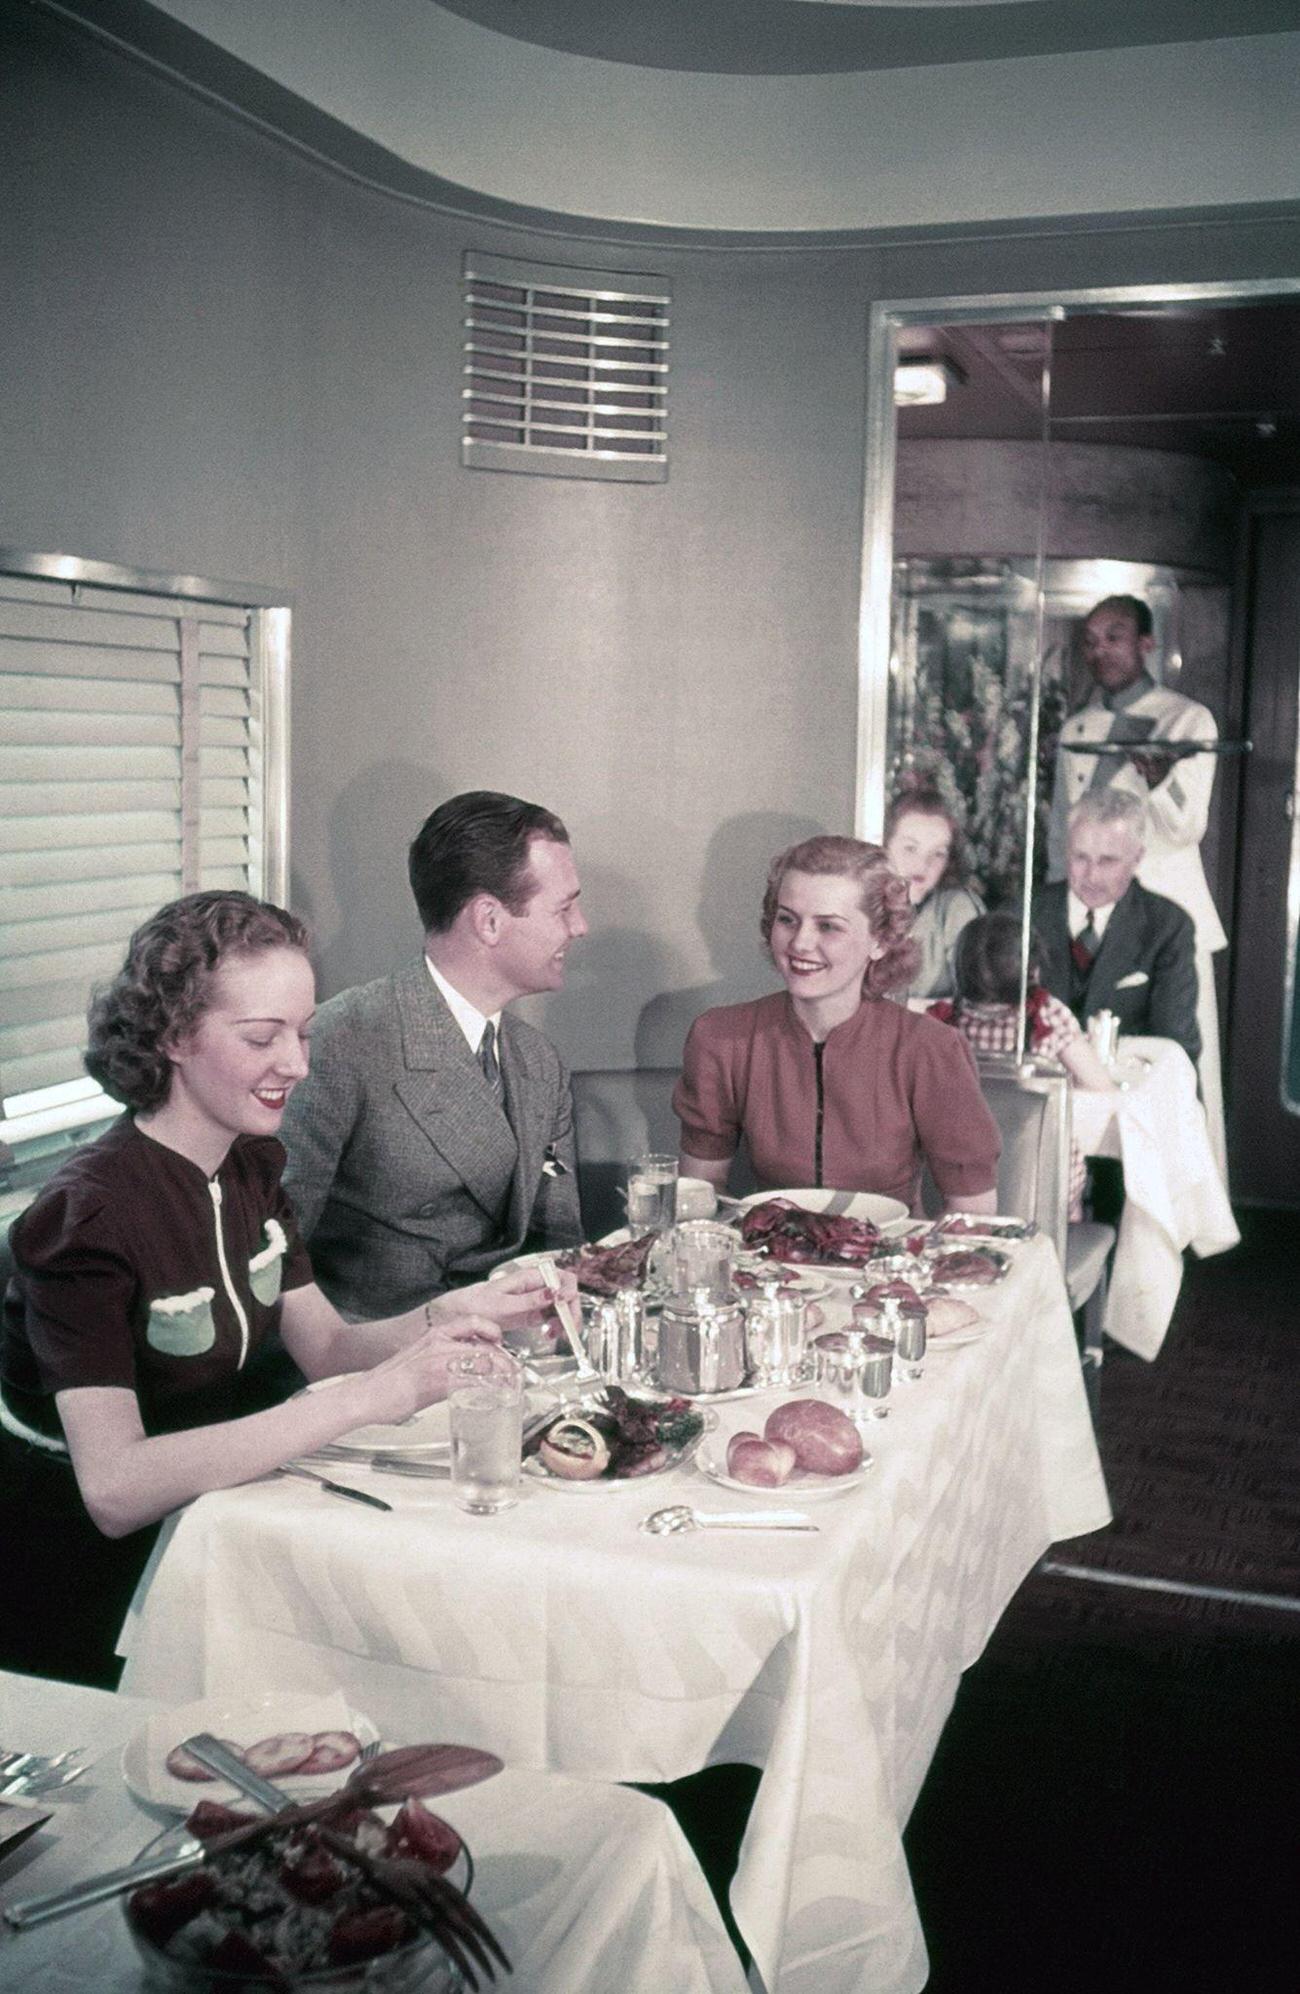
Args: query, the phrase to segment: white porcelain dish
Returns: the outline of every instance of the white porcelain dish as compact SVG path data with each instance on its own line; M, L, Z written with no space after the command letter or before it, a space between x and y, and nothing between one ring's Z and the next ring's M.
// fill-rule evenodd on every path
M1007 1250L984 1241L951 1240L933 1242L926 1250L932 1283L956 1294L983 1292L1005 1278L1011 1267L1011 1256ZM957 1257L972 1254L991 1268L988 1280L963 1278L959 1273L950 1273L947 1268Z
M729 1440L734 1434L744 1431L763 1431L761 1422L756 1426L739 1411L720 1418L716 1429L703 1437L695 1453L695 1466L709 1481L770 1506L824 1499L842 1495L860 1487L874 1466L868 1453L856 1471L840 1476L817 1475L796 1469L787 1481L775 1487L760 1487L737 1480L727 1472L726 1459ZM782 1403L781 1395L770 1390L765 1395L776 1403Z
M339 1693L314 1696L305 1692L269 1692L257 1698L211 1698L156 1713L124 1746L121 1757L121 1772L128 1789L142 1802L186 1814L203 1798L227 1804L240 1799L235 1789L223 1780L181 1780L167 1770L167 1755L187 1738L203 1731L244 1748L270 1736L293 1732L351 1731L362 1748L378 1740L379 1732L371 1719L351 1708ZM331 1793L348 1779L352 1765L314 1776L288 1775L276 1782L299 1798Z
M665 1463L643 1475L627 1477L600 1476L587 1480L570 1479L551 1473L536 1454L527 1456L522 1464L525 1480L559 1491L589 1494L638 1488L690 1460L716 1424L717 1415L706 1407L698 1407L703 1424L701 1433L681 1447L669 1447Z
M913 1223L904 1202L879 1194L863 1193L843 1194L824 1188L795 1187L757 1193L737 1202L737 1217L757 1206L773 1200L784 1200L806 1211L820 1213L834 1207L837 1215L874 1225L884 1237L893 1237L907 1231ZM779 1262L802 1274L807 1273L835 1281L863 1279L866 1263L807 1262L801 1261Z
M370 1424L350 1430L329 1444L331 1456L366 1458L376 1455L450 1455L449 1414L443 1401L425 1408L400 1424ZM344 1380L340 1377L322 1380L305 1387L310 1393L327 1390Z

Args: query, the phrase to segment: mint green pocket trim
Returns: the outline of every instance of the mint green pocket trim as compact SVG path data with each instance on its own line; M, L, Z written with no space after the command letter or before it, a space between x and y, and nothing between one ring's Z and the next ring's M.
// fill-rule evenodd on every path
M205 1287L183 1296L160 1298L151 1303L146 1330L146 1339L150 1347L162 1354L175 1357L198 1356L210 1350L216 1341L216 1329L211 1306L215 1290Z
M282 1284L282 1265L287 1246L287 1239L283 1229L275 1219L269 1219L264 1226L265 1246L250 1260L248 1271L250 1287L256 1299L265 1306L270 1306L279 1298Z

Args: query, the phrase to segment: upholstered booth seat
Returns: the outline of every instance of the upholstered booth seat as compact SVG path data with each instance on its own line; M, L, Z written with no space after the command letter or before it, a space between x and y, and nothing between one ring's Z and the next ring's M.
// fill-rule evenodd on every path
M678 1071L677 1067L575 1072L572 1077L582 1213L586 1235L594 1239L626 1222L620 1191L625 1185L631 1162L649 1150L677 1154L680 1130L670 1102Z

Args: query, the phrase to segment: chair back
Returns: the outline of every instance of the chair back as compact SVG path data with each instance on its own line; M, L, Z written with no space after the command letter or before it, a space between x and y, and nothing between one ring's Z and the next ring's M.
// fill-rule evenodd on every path
M678 1153L679 1125L670 1103L678 1071L677 1067L573 1072L572 1079L579 1188L585 1233L595 1239L627 1222L620 1193L634 1158L647 1152Z
M981 1089L1003 1135L998 1181L998 1211L1035 1222L1056 1244L1062 1267L1066 1265L1071 1136L1070 1085L1067 1074L1056 1062L1033 1057L1019 1063L1012 1054L978 1054L976 1059Z
M676 1066L627 1070L591 1070L572 1074L579 1189L585 1232L595 1239L627 1222L621 1192L635 1158L648 1152L679 1153L680 1127L671 1099L680 1072ZM743 1137L728 1177L732 1196L744 1196L757 1186Z

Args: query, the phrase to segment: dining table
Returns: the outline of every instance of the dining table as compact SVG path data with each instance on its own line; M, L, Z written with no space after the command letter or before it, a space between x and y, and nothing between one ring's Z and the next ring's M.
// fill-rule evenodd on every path
M745 1979L702 1873L670 1811L659 1801L616 1785L597 1784L533 1770L508 1768L492 1779L430 1803L469 1843L475 1862L472 1901L511 1957L514 1973L497 1985L533 1994L608 1994L614 1988L648 1994L681 1989L693 1994L743 1994ZM165 1720L169 1702L0 1672L0 1741L38 1754L87 1747L88 1770L74 1782L30 1804L48 1819L16 1849L0 1856L0 1906L58 1890L136 1858L157 1833L178 1817L140 1799L124 1782L123 1760L153 1721ZM16 1994L137 1994L142 1970L118 1899L16 1933L0 1922L0 1987ZM420 1741L439 1729L432 1701L394 1741Z
M755 1494L716 1484L691 1460L647 1480L548 1483L526 1477L519 1504L487 1518L457 1508L445 1477L402 1477L355 1460L330 1471L392 1505L382 1514L295 1479L277 1478L202 1496L166 1529L123 1631L124 1688L135 1694L196 1698L258 1684L341 1691L389 1736L437 1732L498 1753L508 1762L596 1782L670 1782L715 1764L742 1763L761 1770L730 1893L731 1911L753 1957L749 1984L778 1994L917 1994L929 1965L901 1837L959 1685L1021 1582L1052 1542L1100 1529L1111 1519L1059 1260L1041 1234L1007 1244L1004 1279L972 1297L974 1328L931 1346L919 1378L899 1381L869 1432L870 1465L859 1475L776 1497L817 1526L803 1533L709 1531L662 1537L639 1530L648 1511L681 1500L721 1513L751 1509ZM716 1420L760 1428L780 1390L710 1407ZM848 1283L837 1275L820 1307L824 1329L844 1324L852 1307Z
M1203 1259L1231 1249L1241 1238L1212 1149L1193 1065L1181 1045L1160 1036L1121 1037L1111 1064L1118 1088L1112 1093L1075 1088L1071 1091L1073 1136L1086 1156L1119 1158L1123 1169L1124 1197L1102 1328L1114 1342L1148 1360L1157 1357L1167 1333L1182 1282L1184 1250L1190 1249Z

